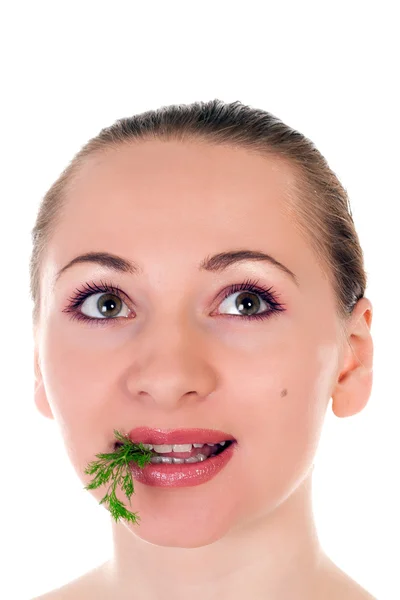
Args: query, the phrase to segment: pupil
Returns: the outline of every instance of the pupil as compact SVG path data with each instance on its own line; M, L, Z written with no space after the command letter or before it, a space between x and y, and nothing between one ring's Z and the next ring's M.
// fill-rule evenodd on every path
M114 297L109 294L107 295L103 295L98 301L98 308L101 313L106 315L109 316L108 313L109 309L111 312L118 313L119 311L118 302L116 302L115 297ZM117 306L117 310L115 310L116 308Z
M237 305L238 310L242 310L244 308L251 311L250 314L252 314L256 313L259 307L259 303L258 299L255 303L250 299L249 300L249 296L252 296L257 299L257 296L246 292L242 294L240 294L237 298L238 307ZM239 300L240 298L244 298L246 300Z

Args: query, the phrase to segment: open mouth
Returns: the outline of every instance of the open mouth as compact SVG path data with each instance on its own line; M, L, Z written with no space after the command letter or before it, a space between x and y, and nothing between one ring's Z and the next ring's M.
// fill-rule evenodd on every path
M153 455L151 459L151 464L178 464L202 462L223 453L226 449L236 442L236 440L226 440L216 444L204 443L165 445L160 445L142 444L146 449L152 451ZM115 444L116 449L123 444L117 441Z

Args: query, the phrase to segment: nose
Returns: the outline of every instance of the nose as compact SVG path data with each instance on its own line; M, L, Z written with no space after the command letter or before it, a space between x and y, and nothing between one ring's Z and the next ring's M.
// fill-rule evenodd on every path
M178 324L176 320L168 322L164 321L138 335L143 339L136 339L135 356L129 370L127 385L131 397L142 403L155 404L164 410L172 411L183 406L189 401L198 402L208 397L214 390L217 384L217 374L212 362L212 357L209 341L204 338L204 333L185 322Z

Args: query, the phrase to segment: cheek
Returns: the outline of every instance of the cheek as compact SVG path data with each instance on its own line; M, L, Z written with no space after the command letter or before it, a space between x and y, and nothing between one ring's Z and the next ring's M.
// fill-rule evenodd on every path
M93 459L93 452L104 446L104 432L105 428L104 408L106 404L105 399L112 397L111 381L112 377L104 361L105 355L101 352L101 361L99 354L95 352L80 352L76 344L69 343L53 332L44 339L42 351L42 363L45 388L48 401L51 406L57 424L61 431L64 443L71 461L75 466L82 462L79 468L86 465L86 458Z
M323 419L317 416L321 411L315 398L307 397L307 391L311 391L312 385L307 389L289 385L285 387L278 386L276 390L269 390L267 396L252 403L250 397L248 409L238 425L238 436L240 443L240 450L237 454L235 494L238 510L243 516L252 515L252 519L265 516L286 499L301 483L311 468L317 447Z
M52 324L48 330L48 334L44 340L44 364L46 368L47 380L47 386L55 403L60 410L69 412L73 416L75 409L81 416L85 410L89 412L95 408L96 404L100 403L107 393L107 381L112 379L112 366L115 359L115 352L108 352L96 342L95 332L86 331L75 324L71 324L67 327L63 324Z
M284 355L270 357L261 375L261 371L246 374L245 382L236 388L235 396L236 400L236 429L241 448L238 467L243 476L240 480L246 492L247 502L250 496L253 510L264 510L266 506L272 506L279 502L300 484L311 467L316 453L330 396L331 383L337 359L336 345L317 346L314 343L306 354L298 354L298 349L294 348Z

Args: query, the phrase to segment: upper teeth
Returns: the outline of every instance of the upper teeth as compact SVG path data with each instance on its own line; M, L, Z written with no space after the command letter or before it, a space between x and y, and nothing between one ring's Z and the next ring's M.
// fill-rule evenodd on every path
M159 453L182 452L191 452L193 447L196 448L200 448L205 445L212 446L217 445L212 443L205 444L201 444L193 443L195 444L190 444L160 445L142 444L145 449L149 450L153 450ZM221 446L225 445L226 441L218 442Z

